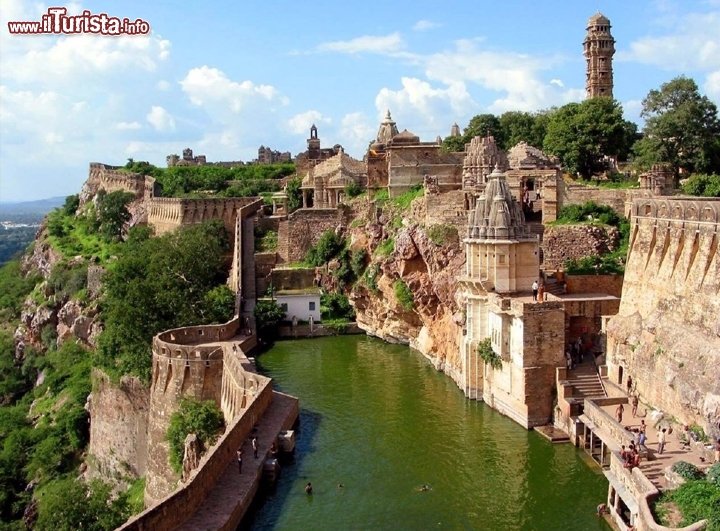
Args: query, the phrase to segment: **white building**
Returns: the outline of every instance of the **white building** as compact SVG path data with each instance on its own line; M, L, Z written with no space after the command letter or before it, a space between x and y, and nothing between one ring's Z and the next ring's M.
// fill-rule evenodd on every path
M321 321L320 298L320 292L318 289L308 288L310 289L290 290L286 290L275 292L275 298L277 303L285 313L285 319L292 322L295 318L299 321L310 321L311 316L314 323L318 323Z

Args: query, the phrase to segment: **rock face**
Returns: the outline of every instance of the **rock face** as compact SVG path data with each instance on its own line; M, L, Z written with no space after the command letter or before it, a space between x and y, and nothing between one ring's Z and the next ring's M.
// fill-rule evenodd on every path
M699 425L712 437L720 436L720 319L720 257L717 252L720 215L720 201L662 200L635 200L629 253L619 314L607 324L609 376L615 381L625 383L628 376L632 377L641 399L673 415L682 423Z
M388 256L380 257L375 254L366 274L373 278L374 289L365 282L358 282L350 296L357 313L358 326L368 333L389 342L408 345L424 354L438 370L442 370L455 378L459 367L459 338L462 328L462 314L455 298L457 277L464 271L465 258L455 229L448 231L440 245L432 242L424 229L410 219L404 219L404 226L395 236L395 251ZM364 226L351 231L352 249L365 248L371 257L383 239L387 237L388 218L371 221ZM400 280L406 284L413 296L412 308L405 307L396 299L395 284Z
M617 228L608 226L576 225L558 225L546 227L541 247L544 259L544 268L549 269L562 268L565 261L577 259L587 256L593 256L602 255L615 250L619 242L620 234Z
M201 449L199 440L196 434L188 434L184 442L184 453L182 467L182 481L186 482L189 478L193 470L198 466L200 458L200 453Z

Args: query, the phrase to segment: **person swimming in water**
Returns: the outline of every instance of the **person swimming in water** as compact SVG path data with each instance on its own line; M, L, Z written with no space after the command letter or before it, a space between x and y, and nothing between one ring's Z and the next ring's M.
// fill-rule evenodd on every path
M421 492L425 492L430 490L429 486L425 485L421 485L423 486L418 490Z
M305 488L305 492L309 495L311 495L313 492L313 488L310 482L308 482Z

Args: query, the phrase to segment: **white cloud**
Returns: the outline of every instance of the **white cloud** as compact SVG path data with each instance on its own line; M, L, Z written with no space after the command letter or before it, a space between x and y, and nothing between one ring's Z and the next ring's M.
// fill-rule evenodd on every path
M116 129L121 130L134 130L139 129L142 127L140 123L134 121L132 122L118 122L115 126Z
M441 26L441 24L427 20L419 20L413 27L413 31L425 31L431 29L436 28Z
M564 88L565 86L562 80L558 79L551 79L549 84L553 84L559 87Z
M353 112L345 115L342 119L339 133L344 149L357 158L362 158L367 150L368 144L376 138L377 125L373 126L366 115L361 112Z
M147 114L146 119L157 131L162 132L175 131L175 121L171 114L161 106L152 106L150 113Z
M157 82L156 86L158 90L162 91L166 91L170 89L170 83L165 80L161 80Z
M291 133L299 135L308 133L312 124L324 123L328 124L331 123L331 119L322 115L319 111L313 110L309 110L305 112L297 114L288 120L287 123Z
M362 36L346 41L339 41L324 43L317 47L317 51L323 51L347 53L351 54L367 52L383 54L401 51L405 45L401 35L397 32L384 36Z
M709 74L703 88L708 96L716 101L720 102L720 71L716 71Z
M188 96L193 104L205 107L221 107L226 113L228 109L234 113L238 113L251 102L258 100L270 101L278 97L278 92L273 86L256 84L248 80L240 82L231 81L223 71L206 66L190 70L185 78L180 83L182 89Z
M464 115L474 110L478 110L479 106L471 99L464 83L460 81L454 81L445 88L434 88L427 82L416 78L402 77L402 90L392 90L388 88L382 88L376 97L375 103L380 116L386 109L390 109L398 115L412 116L416 120L422 116L424 128L439 127L443 130L451 126L446 124L450 116Z
M720 12L711 12L707 13L690 13L679 15L669 32L664 35L644 37L635 41L630 44L630 50L619 51L616 55L617 60L637 62L654 65L663 69L673 71L703 71L720 69L720 34L717 29L720 25Z

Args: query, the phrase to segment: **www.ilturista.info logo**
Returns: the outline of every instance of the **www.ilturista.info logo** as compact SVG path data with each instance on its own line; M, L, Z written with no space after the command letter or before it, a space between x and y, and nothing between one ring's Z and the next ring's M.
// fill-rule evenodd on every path
M150 24L142 19L131 21L127 18L111 17L104 13L98 14L93 14L87 9L80 15L67 15L67 9L63 7L50 7L39 22L7 22L10 34L32 35L65 34L80 34L84 33L114 36L127 35L145 35L150 33Z

